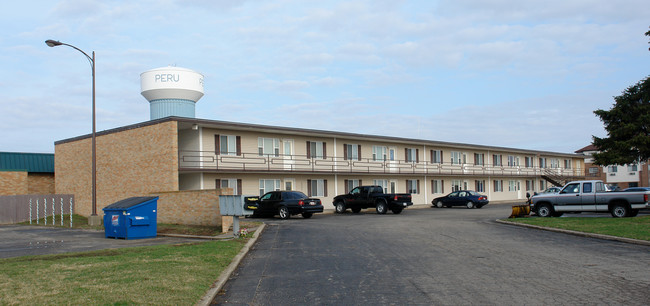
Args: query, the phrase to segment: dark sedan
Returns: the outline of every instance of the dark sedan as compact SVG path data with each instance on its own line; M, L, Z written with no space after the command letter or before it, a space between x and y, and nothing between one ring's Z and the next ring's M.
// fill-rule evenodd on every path
M303 193L298 191L274 191L264 194L256 203L247 203L246 208L254 211L253 216L270 216L279 215L281 219L288 219L292 215L302 214L303 218L308 218L312 217L314 213L319 213L323 212L323 207L320 199L314 198L310 198Z
M474 191L468 190L459 190L451 193L443 197L436 198L432 201L432 205L438 208L456 206L464 206L468 208L481 208L489 203L487 196L478 193Z

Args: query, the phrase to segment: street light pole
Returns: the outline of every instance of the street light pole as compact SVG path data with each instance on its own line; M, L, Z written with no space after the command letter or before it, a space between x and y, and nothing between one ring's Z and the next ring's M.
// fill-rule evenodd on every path
M95 51L92 52L92 57L80 49L72 45L53 40L46 40L45 42L49 47L53 47L63 45L73 48L80 52L87 58L90 63L92 71L92 212L89 221L89 225L100 225L101 221L96 212L96 124L95 107L96 103L95 94Z

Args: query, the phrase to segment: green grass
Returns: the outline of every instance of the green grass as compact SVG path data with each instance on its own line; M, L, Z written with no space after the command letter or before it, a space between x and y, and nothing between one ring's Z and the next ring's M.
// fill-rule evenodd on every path
M522 218L506 219L506 221L530 224L539 226L563 229L591 233L601 234L629 238L650 241L650 216L641 216L632 218L586 217L554 218Z
M193 305L204 295L223 270L228 265L244 245L247 239L235 239L226 241L214 241L188 244L112 249L88 252L0 259L0 305L50 305L54 304L81 305L89 304L98 305L148 304L171 305Z

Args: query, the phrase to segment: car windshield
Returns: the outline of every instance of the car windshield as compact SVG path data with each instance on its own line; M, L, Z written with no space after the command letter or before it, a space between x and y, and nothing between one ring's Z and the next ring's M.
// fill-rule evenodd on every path
M474 191L473 191L468 191L469 195L476 196L480 195L476 192Z

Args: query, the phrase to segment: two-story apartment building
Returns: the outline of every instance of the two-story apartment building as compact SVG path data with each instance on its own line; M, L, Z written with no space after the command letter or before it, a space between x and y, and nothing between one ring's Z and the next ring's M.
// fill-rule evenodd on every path
M524 199L526 193L545 189L549 183L542 177L551 174L557 177L577 177L585 175L582 155L414 139L229 122L179 117L167 117L97 133L97 189L98 209L124 198L156 192L232 188L235 194L256 195L273 190L289 189L302 191L311 196L321 198L326 208L332 208L332 198L356 186L372 184L383 186L386 192L412 193L414 204L428 204L433 198L458 189L472 189L487 195L491 201ZM89 214L90 200L90 135L55 142L56 193L75 193L78 212L85 215Z

